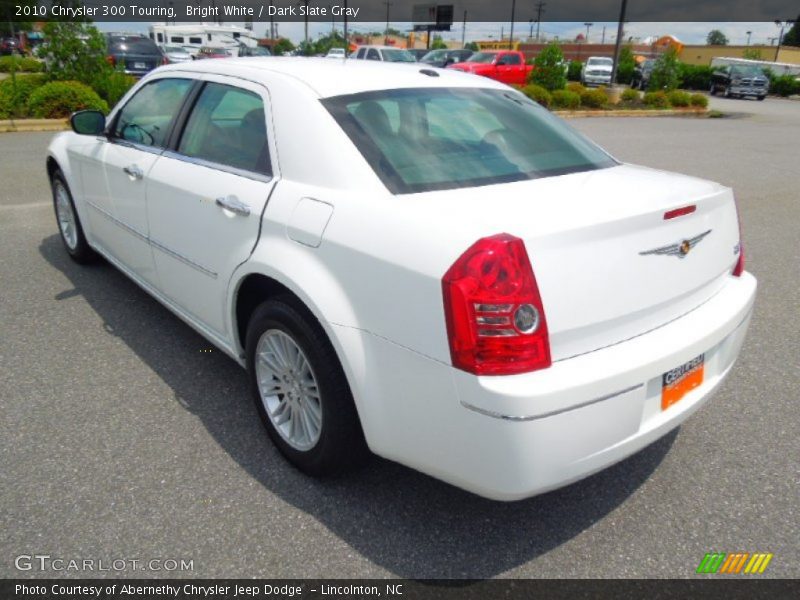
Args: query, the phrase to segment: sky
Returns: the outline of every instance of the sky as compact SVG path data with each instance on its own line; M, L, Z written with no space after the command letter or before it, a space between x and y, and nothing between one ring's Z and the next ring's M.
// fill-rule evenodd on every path
M754 45L773 45L781 29L771 22L740 23L656 22L652 23L626 23L624 39L631 37L642 39L652 36L673 35L685 44L705 44L708 31L719 28L727 37L731 45L743 45L747 43L747 31L752 31L750 43ZM501 32L508 38L511 23L468 23L466 29L466 40L500 39ZM562 40L572 40L579 34L586 34L585 23L556 23L544 22L541 26L541 34L549 39L557 37ZM589 43L601 43L605 26L605 40L608 44L616 39L616 22L593 23L589 30ZM279 36L288 38L296 44L304 39L304 22L279 22ZM97 27L104 31L147 32L148 23L98 22ZM376 23L356 22L347 24L350 32L382 31L386 26L385 22ZM309 36L313 38L331 32L331 22L309 22ZM530 24L526 21L517 21L514 26L514 39L525 38L530 34ZM445 40L462 40L462 23L454 23L452 31L440 33ZM270 23L255 23L255 34L259 37L265 36ZM402 31L411 30L411 24L407 22L390 22L390 26ZM342 21L336 21L336 28L342 29Z

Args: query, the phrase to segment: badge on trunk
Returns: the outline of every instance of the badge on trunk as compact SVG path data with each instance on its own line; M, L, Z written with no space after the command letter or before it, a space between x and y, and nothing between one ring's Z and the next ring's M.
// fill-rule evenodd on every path
M713 230L710 229L692 238L686 239L678 243L640 252L639 255L667 255L676 256L682 259L701 241Z

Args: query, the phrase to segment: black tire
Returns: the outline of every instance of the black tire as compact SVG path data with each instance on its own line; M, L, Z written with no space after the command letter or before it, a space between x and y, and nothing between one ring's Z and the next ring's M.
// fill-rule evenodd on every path
M728 98L732 98L734 97L730 90L730 86L726 86L724 89L724 97Z
M273 442L288 461L305 473L316 476L334 475L360 466L370 457L349 386L334 349L321 326L309 311L293 297L288 295L274 298L263 303L256 309L248 324L246 338L246 361L252 396L267 432ZM269 416L260 392L256 369L256 353L259 342L265 333L274 330L287 334L302 351L311 367L319 392L322 417L319 438L309 450L299 450L288 443L278 431Z
M766 99L764 98L767 96L758 96L757 99L758 101L762 101Z
M715 84L713 82L710 87L710 91L709 92L711 96L715 96L717 93L717 88Z
M60 237L66 251L73 260L80 264L88 264L98 261L99 255L88 245L74 202L70 189L62 172L56 168L51 178L51 187L53 199L53 204ZM70 243L67 235L62 227L58 207L59 195L61 188L65 192L67 201L74 220L74 243Z

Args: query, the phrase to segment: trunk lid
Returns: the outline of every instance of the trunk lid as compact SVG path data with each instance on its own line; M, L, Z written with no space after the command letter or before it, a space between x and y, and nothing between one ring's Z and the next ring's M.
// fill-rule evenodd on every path
M479 238L505 232L524 239L542 297L548 323L553 361L561 360L624 341L665 324L701 305L721 289L738 257L739 234L737 213L731 190L716 183L641 167L623 165L594 171L502 185L410 195L427 216L453 225L452 233L463 239L464 249ZM667 220L664 212L695 204L695 212Z

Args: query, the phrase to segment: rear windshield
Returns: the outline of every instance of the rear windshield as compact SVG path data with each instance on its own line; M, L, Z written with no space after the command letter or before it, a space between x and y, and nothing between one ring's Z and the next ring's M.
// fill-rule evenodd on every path
M401 49L384 49L382 50L384 61L389 62L416 62L416 61L413 55L406 51Z
M479 52L474 54L469 58L467 62L484 63L492 63L498 53L490 52Z
M378 91L326 98L322 102L353 142L389 190L396 194L468 187L532 179L609 167L618 164L607 153L517 91L476 88L422 88Z
M109 43L109 48L112 53L147 54L152 54L156 55L160 53L159 49L152 40L145 38L110 38Z

